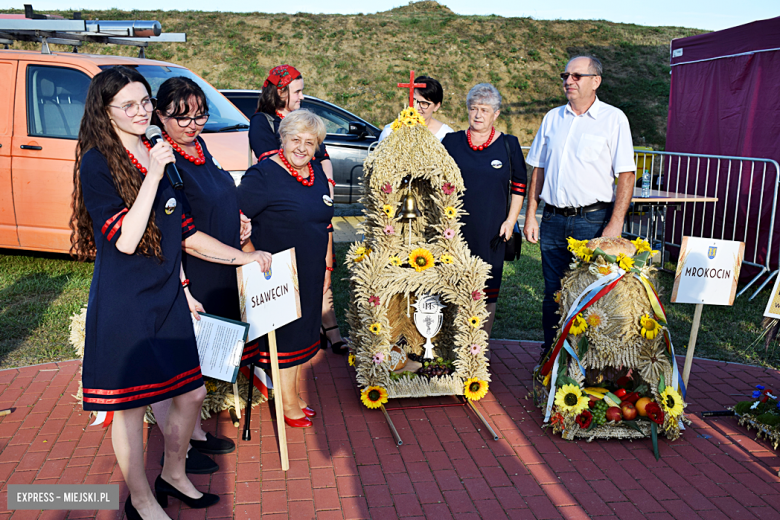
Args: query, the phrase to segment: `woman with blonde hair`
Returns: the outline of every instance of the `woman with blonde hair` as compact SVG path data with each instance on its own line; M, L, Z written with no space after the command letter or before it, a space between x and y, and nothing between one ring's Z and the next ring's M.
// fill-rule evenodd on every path
M308 361L319 351L320 341L319 334L323 293L330 285L331 258L328 254L329 230L333 210L327 178L320 164L312 159L325 137L325 125L319 117L306 110L296 110L287 115L280 125L281 147L267 159L255 165L248 170L238 188L240 209L252 220L252 242L255 248L273 253L295 248L296 253L302 317L276 331L281 372L281 390L283 399L285 420L291 427L310 427L316 413L300 396L298 372L300 365ZM260 347L261 365L269 366L270 361L267 343L263 337Z

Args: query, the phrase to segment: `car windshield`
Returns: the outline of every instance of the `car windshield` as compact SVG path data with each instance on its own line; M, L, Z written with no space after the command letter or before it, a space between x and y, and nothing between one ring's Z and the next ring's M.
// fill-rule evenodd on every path
M203 132L207 133L212 132L239 131L249 129L248 120L238 109L209 84L186 68L178 67L154 65L139 65L133 67L145 77L149 83L155 96L160 85L166 80L172 77L183 76L192 80L198 84L204 92L208 101L209 119L204 128ZM103 66L102 69L112 68L110 66Z

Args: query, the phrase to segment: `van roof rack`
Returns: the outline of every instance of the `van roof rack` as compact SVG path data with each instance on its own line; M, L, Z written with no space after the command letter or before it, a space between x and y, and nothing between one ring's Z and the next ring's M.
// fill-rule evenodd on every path
M31 5L25 5L25 15L0 15L0 42L7 50L14 41L42 42L41 53L52 54L48 44L68 45L73 47L73 52L77 52L83 42L135 46L139 48L139 58L145 58L145 49L149 43L186 43L186 33L162 33L162 27L158 21L122 20L81 20L81 13L74 13L74 20L66 20L55 15L42 15L34 12Z

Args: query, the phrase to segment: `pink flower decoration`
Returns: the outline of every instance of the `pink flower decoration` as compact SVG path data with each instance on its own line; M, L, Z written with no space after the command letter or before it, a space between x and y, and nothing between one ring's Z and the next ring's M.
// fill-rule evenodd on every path
M394 227L391 225L386 225L384 229L384 233L387 235L393 235L395 232Z
M475 301L477 301L481 299L481 291L473 291L472 294L472 299Z
M452 194L455 190L455 189L454 185L448 182L442 186L442 188L443 192L448 195Z
M481 352L482 348L481 346L474 344L473 344L470 349L470 353L473 355L477 355Z
M380 304L380 299L378 296L374 295L369 298L369 303L373 304L375 306L379 306Z
M373 356L373 361L375 364L379 364L383 362L384 360L384 354L380 352Z
M382 188L382 190L385 194L389 194L393 192L392 186L388 183L386 183Z
M447 240L454 238L455 234L455 232L453 229L449 228L447 228L444 232L443 234L444 238L449 239Z

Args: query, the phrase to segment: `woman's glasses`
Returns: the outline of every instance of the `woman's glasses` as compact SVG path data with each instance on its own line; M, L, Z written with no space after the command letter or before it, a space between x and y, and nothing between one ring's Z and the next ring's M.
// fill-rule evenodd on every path
M147 97L139 103L131 102L121 106L107 105L107 106L123 110L128 117L135 117L139 112L142 105L145 111L145 112L149 113L153 111L156 105L156 98Z
M427 110L433 103L431 102L422 100L415 98L414 101L422 110Z
M591 74L571 73L565 72L560 74L560 76L561 80L565 81L571 76L574 81L578 81L583 77L587 77L598 76L598 74Z
M190 125L191 122L194 122L197 126L201 126L205 125L209 118L208 114L192 117L170 117L176 121L179 127L184 128Z

